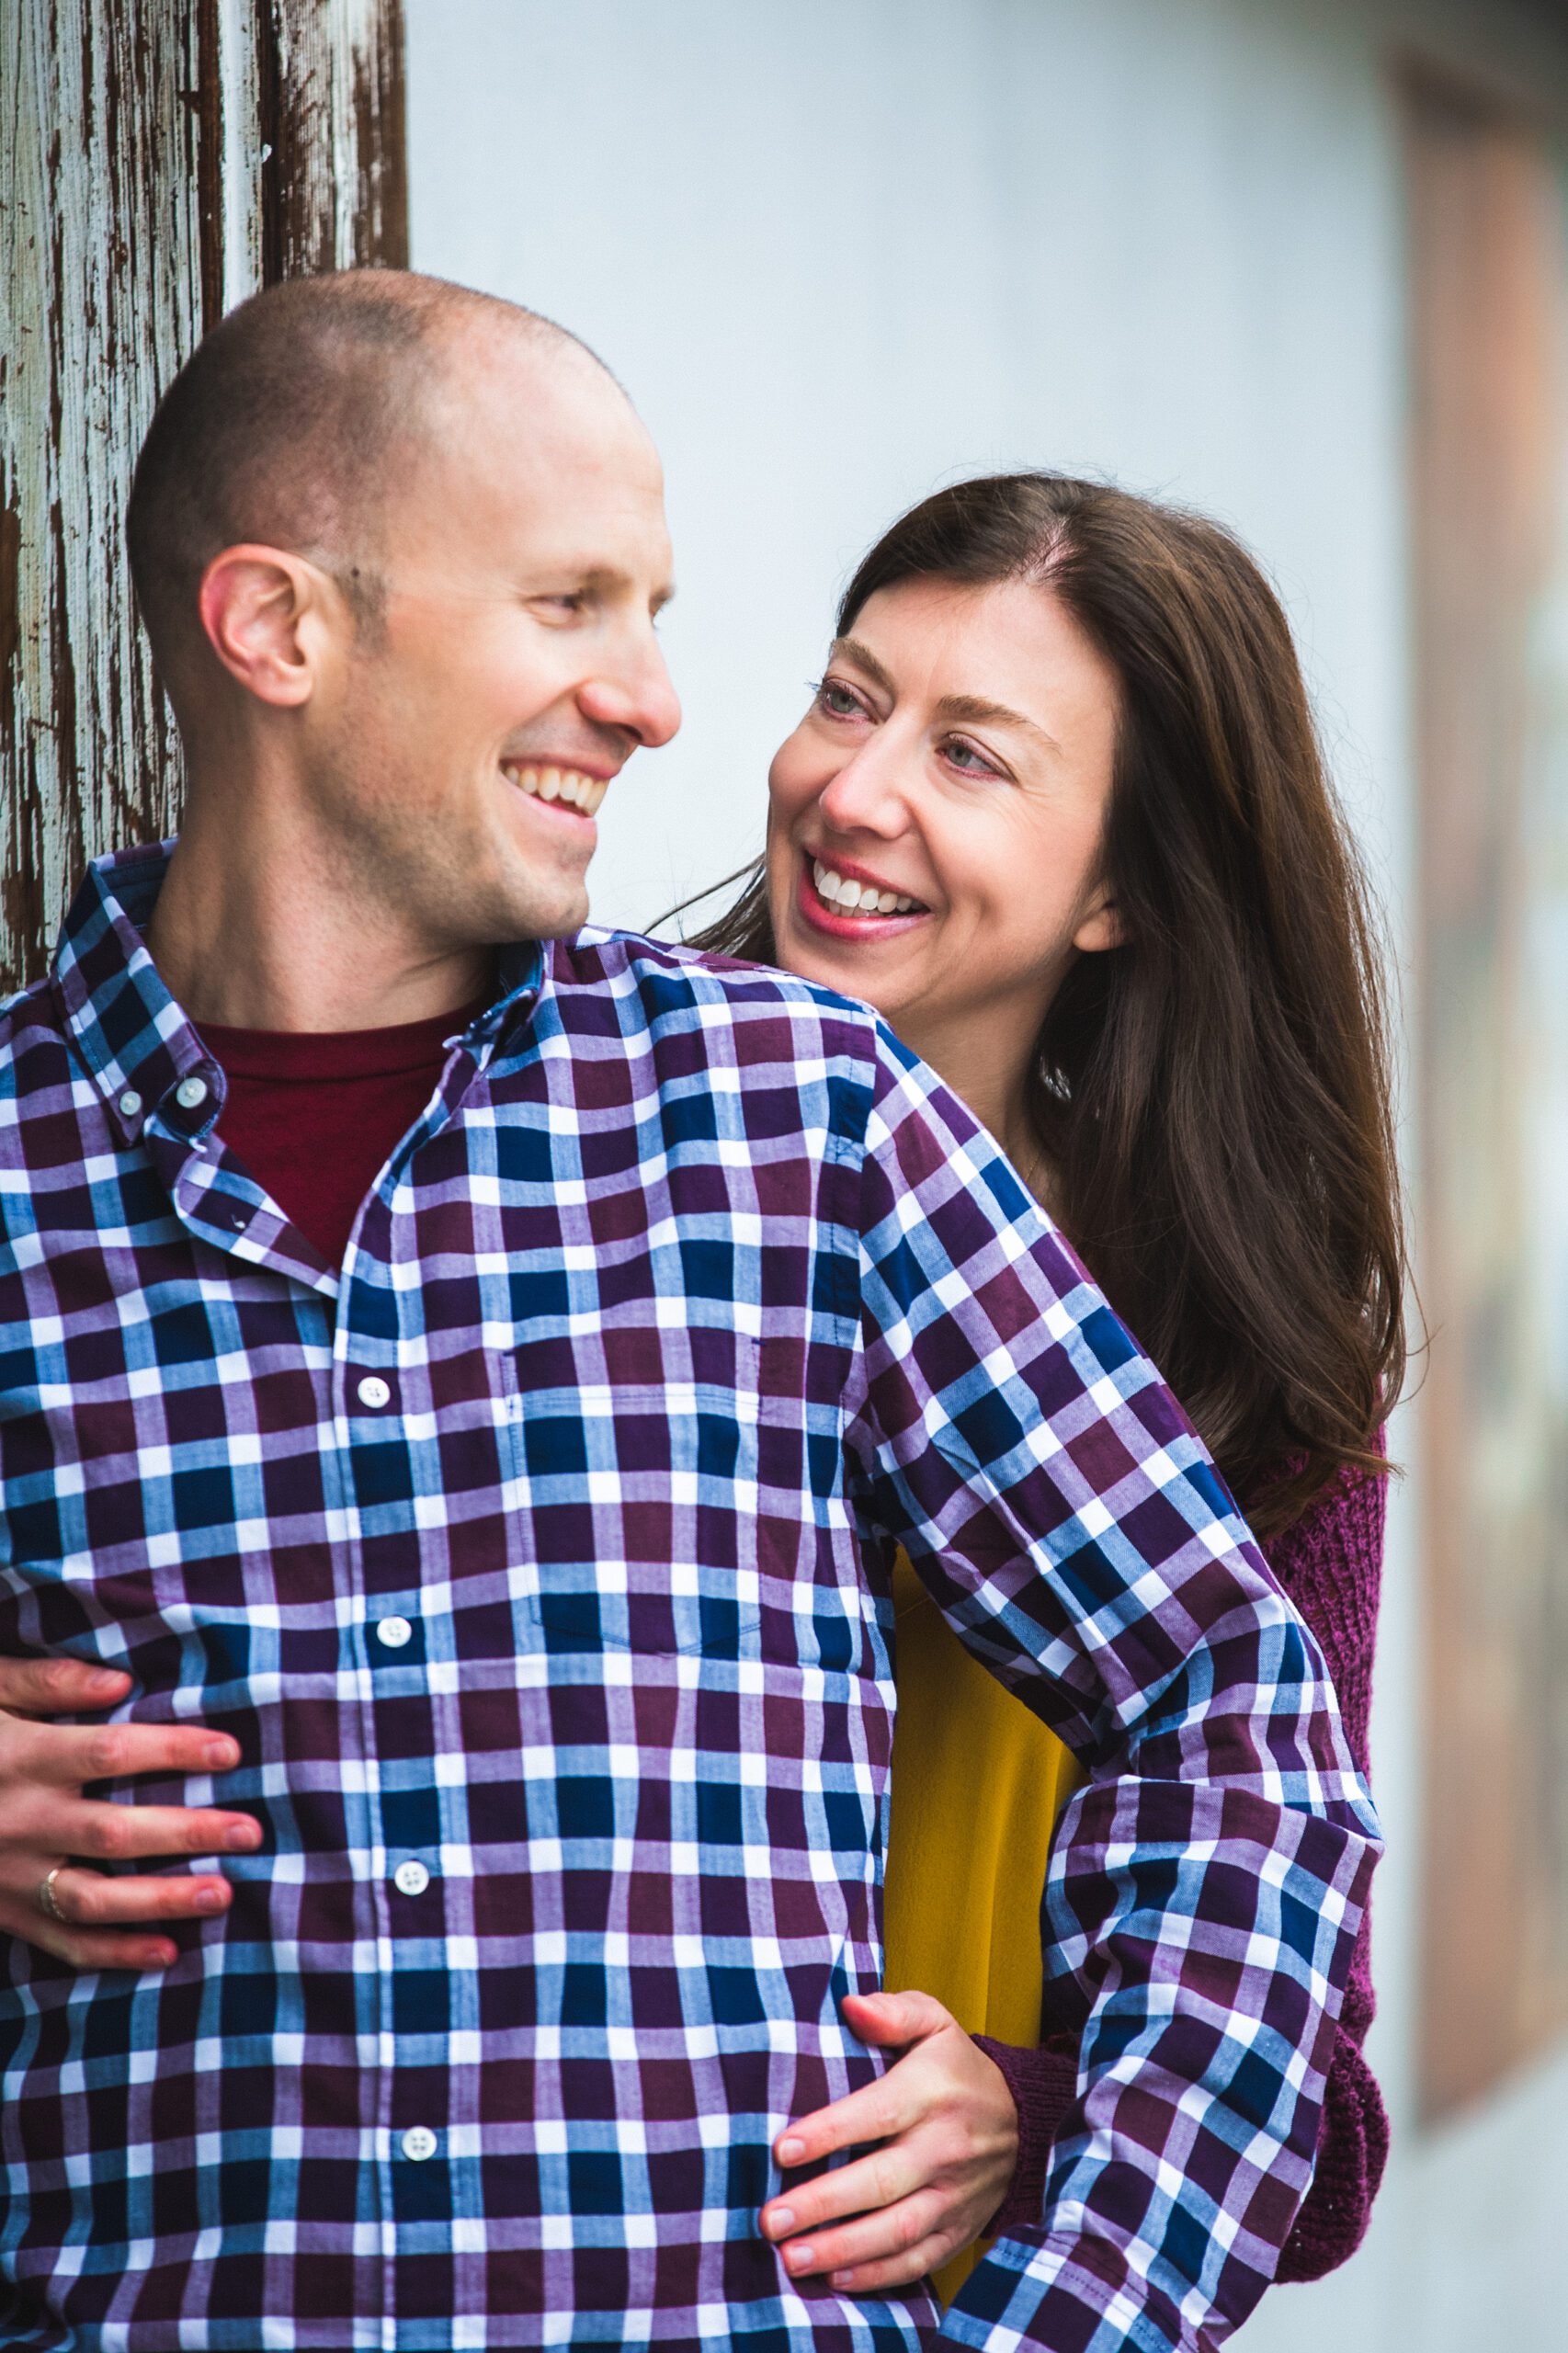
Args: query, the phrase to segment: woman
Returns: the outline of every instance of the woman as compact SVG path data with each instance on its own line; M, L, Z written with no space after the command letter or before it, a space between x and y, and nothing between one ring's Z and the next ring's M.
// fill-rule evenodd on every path
M1381 1004L1362 883L1325 776L1290 631L1277 599L1244 550L1216 526L1105 486L1043 474L966 482L915 506L868 554L846 593L826 676L772 767L767 862L699 946L783 966L872 1003L997 1135L1187 1407L1333 1671L1363 1770L1385 1487L1381 1427L1403 1378L1402 1250ZM761 2218L790 2271L877 2290L948 2263L984 2226L1025 2228L1038 2217L1052 2132L1074 2101L1080 1995L1070 1979L1043 1984L1038 1919L1051 1828L1077 1778L1062 1745L967 1655L903 1561L894 1570L900 1706L887 1875L887 1982L927 1994L846 2004L854 2030L905 2054L872 2089L790 2127L777 2149L784 2167L874 2140L878 2151L775 2199ZM1315 2278L1358 2245L1387 2153L1384 2110L1359 2048L1373 2010L1364 1933L1328 2086L1317 2172L1278 2276Z

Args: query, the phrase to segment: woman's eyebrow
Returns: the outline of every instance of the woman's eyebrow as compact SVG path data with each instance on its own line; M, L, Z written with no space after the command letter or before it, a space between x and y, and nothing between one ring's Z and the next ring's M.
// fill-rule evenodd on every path
M891 699L896 699L896 688L889 672L864 643L852 636L837 638L830 649L829 658L846 658L865 673Z
M942 698L935 707L935 717L961 723L1005 725L1025 731L1052 753L1060 753L1061 746L1038 722L1008 707L981 697L952 695ZM849 635L836 640L830 650L830 658L845 658L865 673L891 699L896 699L896 688L891 674L864 642Z
M1002 725L1021 729L1052 752L1060 752L1060 745L1038 722L1006 706L984 699L960 695L942 697L935 708L935 716L960 723Z

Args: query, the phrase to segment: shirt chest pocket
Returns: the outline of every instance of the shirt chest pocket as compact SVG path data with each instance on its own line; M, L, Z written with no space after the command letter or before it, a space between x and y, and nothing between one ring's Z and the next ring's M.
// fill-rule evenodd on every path
M593 1379L594 1366L572 1387L530 1383L528 1351L510 1360L512 1391L507 1408L517 1501L514 1568L525 1610L548 1654L615 1651L669 1655L689 1653L733 1658L751 1655L761 1614L756 1545L760 1350L750 1336L729 1331L699 1348L688 1334L668 1350L676 1360L665 1381Z

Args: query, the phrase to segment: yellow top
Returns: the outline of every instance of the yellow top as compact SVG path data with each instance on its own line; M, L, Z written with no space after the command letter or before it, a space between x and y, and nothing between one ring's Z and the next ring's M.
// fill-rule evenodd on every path
M1066 1747L964 1649L930 1600L911 1563L901 1554L894 1569L898 1695L884 1904L887 1988L923 1991L941 2001L965 2029L1020 2045L1039 2040L1043 1981L1039 1914L1054 1823L1084 1777ZM943 2298L950 2298L977 2257L956 2256L937 2278Z

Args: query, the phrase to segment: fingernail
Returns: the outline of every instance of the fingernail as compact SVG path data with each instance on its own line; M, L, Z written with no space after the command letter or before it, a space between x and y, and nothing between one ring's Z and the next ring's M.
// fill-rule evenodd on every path
M829 2275L830 2284L841 2288L846 2288L853 2284L856 2275L853 2269L834 2271Z
M260 1844L260 1827L253 1824L235 1824L225 1832L222 1840L222 1850L233 1852L252 1851Z
M203 1752L203 1760L206 1765L217 1768L229 1768L238 1762L239 1753L237 1744L229 1738L220 1737L210 1741Z
M787 2236L795 2229L796 2220L794 2212L789 2206L785 2205L770 2209L767 2215L767 2227L769 2234L776 2237Z
M814 2268L814 2249L807 2244L789 2248L785 2252L785 2260L790 2269L796 2273L807 2272Z
M802 2161L805 2155L805 2144L797 2138L790 2137L780 2141L778 2151L779 2163L784 2165L790 2165Z
M226 1901L226 1890L210 1885L199 1889L195 1897L195 1907L199 1912L214 1913L223 1908Z
M91 1670L88 1680L90 1689L95 1692L117 1692L129 1678L123 1671L97 1667Z

